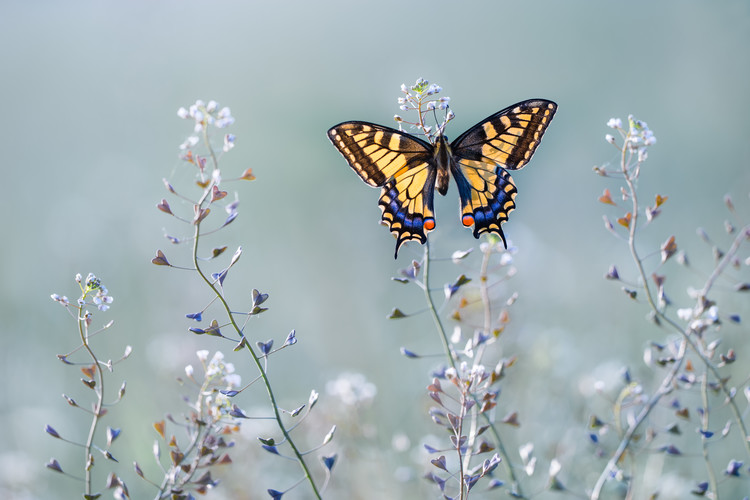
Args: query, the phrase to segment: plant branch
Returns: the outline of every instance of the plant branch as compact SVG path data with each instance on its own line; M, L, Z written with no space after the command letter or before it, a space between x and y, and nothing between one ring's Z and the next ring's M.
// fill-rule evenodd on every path
M456 368L455 355L442 322L438 314L433 300L429 283L430 259L430 251L429 240L424 245L423 280L423 287L427 303L445 350L446 355L452 368L458 373ZM516 498L525 498L520 484L516 476L508 454L503 443L503 441L494 423L486 413L481 414L487 424L494 439L499 454L502 458L513 487L513 493ZM475 408L481 408L481 402L474 399L475 403ZM483 260L483 276L486 276L486 268ZM485 304L485 312L490 310ZM485 317L485 324L489 323Z
M321 499L320 494L303 455L297 447L283 421L270 380L262 362L262 358L255 353L249 342L245 342L245 346L250 354L260 374L273 410L276 422L285 439L289 444L316 498ZM196 222L193 241L192 258L195 268L201 278L213 292L221 304L227 315L233 329L241 338L245 338L243 330L239 327L225 298L221 292L202 270L198 253L200 237L200 222ZM213 183L205 189L204 194L199 203L201 207L211 191ZM206 143L215 164L216 158L206 137Z

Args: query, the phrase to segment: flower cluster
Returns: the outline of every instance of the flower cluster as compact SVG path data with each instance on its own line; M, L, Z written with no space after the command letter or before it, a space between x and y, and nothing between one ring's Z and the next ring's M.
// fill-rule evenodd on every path
M108 290L94 274L89 273L84 281L81 274L77 274L75 278L81 289L81 295L77 301L77 306L81 308L87 304L93 304L101 311L107 311L114 300L113 296L108 295ZM51 299L66 307L70 306L70 302L67 296L61 296L55 293L51 295ZM94 297L88 303L87 299L93 291Z
M235 372L234 363L224 362L224 355L221 351L217 351L211 359L207 363L209 350L201 350L196 353L204 368L206 378L213 383L226 385L226 389L238 388L241 384L241 376ZM190 376L193 372L193 368L191 364L186 367L186 373Z
M399 129L403 130L401 125L405 123L416 128L420 133L425 135L432 142L441 134L449 121L453 119L455 115L449 107L450 97L435 97L443 90L438 84L431 84L426 80L419 78L411 88L402 83L401 90L404 96L398 98L399 107L403 111L418 111L418 121L414 122L405 121L400 115L395 115L394 119L399 125ZM429 112L433 112L437 127L433 127L425 124L425 115ZM445 111L443 122L438 124L436 109Z
M188 108L180 107L177 112L179 117L185 119L193 119L195 122L195 133L200 132L210 125L214 125L218 128L225 128L234 123L234 118L231 114L230 108L226 107L219 109L219 105L217 101L211 100L207 103L200 99Z
M369 382L363 374L357 373L344 372L340 374L338 378L327 382L326 386L326 390L328 394L339 399L347 406L356 406L369 403L374 399L377 393L377 388L374 383Z
M209 361L207 350L201 350L196 353L203 370L203 379L195 377L195 370L192 365L186 365L185 370L187 378L197 386L197 392L194 400L189 404L191 411L179 422L172 417L168 417L171 423L180 425L187 434L187 444L183 447L174 436L168 439L167 422L163 420L154 423L154 428L169 449L169 467L163 467L165 471L164 481L160 487L162 491L182 492L193 491L204 494L219 483L212 478L210 467L232 463L227 451L234 444L226 441L227 437L239 431L239 420L233 413L233 405L222 390L236 387L241 381L239 375L234 373L234 365L224 361L224 354L218 350ZM153 452L157 461L162 465L161 444L157 441L154 445ZM145 474L136 462L136 473L145 479ZM174 498L192 498L191 494Z
M181 106L176 113L181 119L191 119L195 122L194 129L194 134L204 134L209 126L215 126L216 128L223 129L233 124L235 120L229 107L225 107L219 108L218 101L210 100L207 104L202 100L196 100L196 102L187 108ZM199 143L201 139L198 135L191 135L180 146L180 150L187 150L193 147ZM234 147L235 137L233 134L225 134L223 149L225 153Z
M647 148L656 143L656 138L653 133L649 128L646 122L635 119L632 115L628 115L628 130L623 129L622 119L616 118L612 118L607 122L607 126L619 132L629 150L637 153L639 162L644 161L647 157ZM613 145L617 145L615 137L611 134L607 134L604 139Z

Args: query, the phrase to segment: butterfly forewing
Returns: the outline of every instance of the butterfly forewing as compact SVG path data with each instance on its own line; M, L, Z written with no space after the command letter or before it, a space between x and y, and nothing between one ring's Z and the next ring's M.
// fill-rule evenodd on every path
M342 123L331 128L328 132L329 138L345 158L353 170L369 185L380 187L402 170L428 161L432 156L432 146L428 143L410 135L391 128L365 122L352 121Z
M530 159L540 142L543 134L555 113L557 107L555 103L545 100L527 100L495 113L465 132L451 143L451 149L455 159L475 160L487 163L486 167L491 170L495 166L500 166L506 169L515 170L522 168Z

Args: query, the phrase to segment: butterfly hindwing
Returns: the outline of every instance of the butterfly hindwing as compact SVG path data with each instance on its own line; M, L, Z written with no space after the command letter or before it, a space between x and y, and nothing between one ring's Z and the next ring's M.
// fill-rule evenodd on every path
M401 245L407 241L414 240L426 243L426 233L435 228L433 204L436 172L434 165L432 145L418 138L391 128L364 122L345 122L331 128L328 132L329 138L345 158L353 170L369 185L382 188L379 203L382 213L382 221L397 238L396 256Z
M458 160L455 164L452 172L458 188L461 207L461 218L463 225L469 227L474 225L473 235L477 238L485 232L494 233L501 237L503 243L507 245L500 225L507 220L510 212L515 208L515 198L517 191L510 174L501 167L493 166L489 167L487 163L469 160Z
M460 198L462 223L466 226L474 225L474 236L478 238L481 234L486 232L498 234L505 241L501 226L515 207L516 188L510 175L505 169L514 170L522 168L530 159L538 145L557 108L556 104L550 101L537 99L520 102L490 116L461 135L451 143L452 162L451 173L456 181Z
M382 189L379 205L382 211L382 220L389 228L397 240L395 254L396 258L399 249L406 241L415 240L423 244L426 242L426 233L435 228L433 203L436 174L437 170L431 166L430 161L416 164L402 173L390 179Z

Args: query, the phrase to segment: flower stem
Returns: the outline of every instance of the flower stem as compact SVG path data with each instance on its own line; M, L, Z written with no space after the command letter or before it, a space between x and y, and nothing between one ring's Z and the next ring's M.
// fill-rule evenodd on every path
M430 260L430 251L429 240L424 245L423 278L423 287L428 308L432 316L445 350L446 355L452 368L456 371L456 356L449 341L446 331L436 309L429 284ZM500 456L505 464L507 472L510 478L513 489L513 494L515 498L526 498L523 493L502 440L494 423L486 413L482 413L482 416L489 427L490 432L494 438L496 447ZM475 399L475 408L481 407L481 402ZM489 311L489 307L485 306L485 311ZM462 490L464 482L461 477ZM461 460L461 455L459 451L459 460ZM484 265L482 270L486 271Z

